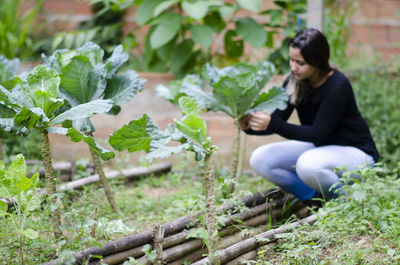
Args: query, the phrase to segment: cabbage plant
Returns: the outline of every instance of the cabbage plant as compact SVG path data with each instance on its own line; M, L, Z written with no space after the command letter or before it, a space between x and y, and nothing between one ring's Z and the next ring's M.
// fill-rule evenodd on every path
M19 66L19 59L16 58L11 60L8 59L2 55L0 55L0 84L7 89L10 90L15 86L14 78L17 73ZM0 124L0 160L4 160L3 145L2 139L6 137L6 133ZM10 110L4 105L0 102L0 119L10 117Z
M267 82L272 79L275 69L274 65L266 61L255 64L248 64L240 63L233 66L220 69L212 66L208 64L203 79L198 76L193 75L187 76L181 81L174 81L169 88L162 86L157 86L157 94L174 103L183 95L187 95L194 99L199 105L202 110L209 111L221 111L233 118L234 122L234 135L232 157L230 172L230 192L234 192L234 187L237 177L237 172L240 141L240 127L239 120L245 115L254 111L262 111L271 112L278 108L281 109L285 108L288 97L284 90L279 87L272 87L267 91L263 91Z
M49 132L58 132L65 128L53 127L68 121L80 120L91 116L97 113L103 113L109 111L112 106L112 100L98 100L84 104L80 104L70 109L66 110L60 109L64 104L64 99L59 98L59 93L60 77L56 72L43 65L39 65L30 72L27 76L21 77L17 77L18 85L9 91L0 85L0 102L10 109L14 115L10 118L0 120L2 128L6 128L7 133L29 133L30 130L39 130L41 134L41 149L42 159L45 170L45 181L47 194L54 204L57 202L56 197L56 191L55 174L51 159L50 146L48 135ZM56 237L61 237L60 224L60 214L57 207L51 207L52 211L51 215ZM62 131L67 135L73 137L77 137L78 132L73 128ZM105 156L110 156L110 152L107 152L97 146L93 146L96 152L103 154Z
M180 120L175 120L175 126L171 124L167 125L166 129L163 131L152 122L148 115L144 114L141 118L133 121L114 132L110 137L109 143L118 151L127 150L130 152L147 151L146 159L151 162L154 158L166 158L173 154L183 151L190 151L195 153L195 160L204 162L203 174L205 191L206 209L206 223L208 234L208 241L209 257L212 264L219 264L219 259L217 254L216 256L218 237L217 223L216 216L216 207L214 183L215 177L215 172L213 158L213 152L218 148L211 144L211 138L207 136L207 130L205 122L200 117L200 111L198 106L194 100L185 96L178 99L178 103L180 108L184 115ZM178 143L177 145L169 145L170 141Z
M60 89L60 96L67 100L70 108L77 106L77 105L92 102L101 99L107 99L112 101L113 107L108 113L117 115L121 109L120 105L129 101L137 93L143 90L145 80L139 77L135 71L129 70L123 73L117 73L120 66L128 60L128 53L124 52L121 45L116 47L111 56L103 62L104 51L96 44L88 42L79 48L74 50L63 49L55 51L50 57L43 56L46 65L59 72L61 80ZM106 156L100 156L89 147L95 167L96 172L99 176L108 201L115 212L119 212L119 208L115 202L111 189L108 183L102 166L101 159L107 160L112 157ZM89 118L86 118L72 121L72 126L78 130L74 132L76 139L83 138L92 141L92 137L95 129ZM77 131L83 132L86 136L80 135Z

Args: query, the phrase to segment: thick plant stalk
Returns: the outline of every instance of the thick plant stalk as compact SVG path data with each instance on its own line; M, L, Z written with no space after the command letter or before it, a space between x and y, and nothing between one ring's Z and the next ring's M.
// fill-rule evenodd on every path
M45 183L48 197L52 197L56 192L55 172L52 164L50 148L50 144L48 136L48 131L45 129L41 129L41 153L44 167L45 175ZM54 233L56 238L60 238L62 235L60 228L61 223L61 219L59 210L56 206L55 209L51 211L51 217ZM52 203L56 203L57 200L54 196L52 199Z
M242 130L240 133L240 143L238 159L238 165L236 175L236 179L240 179L239 178L242 173L244 162L244 161L246 158L246 152L247 136Z
M213 159L211 154L206 154L204 161L204 170L203 174L204 180L205 198L206 216L206 225L208 233L208 247L209 253L208 257L212 265L220 265L219 257L217 253L218 247L218 227L216 215L217 211L216 210L215 187L214 188L215 175Z
M89 148L95 167L95 171L98 175L102 184L106 197L112 208L116 213L120 213L120 211L114 199L113 193L112 193L110 185L109 185L104 172L100 156L90 148Z
M232 181L229 186L230 193L233 193L235 189L235 183L237 180L238 156L239 157L240 137L240 133L241 131L239 121L240 120L236 119L234 121L234 139L233 144L232 157L230 173L230 180Z

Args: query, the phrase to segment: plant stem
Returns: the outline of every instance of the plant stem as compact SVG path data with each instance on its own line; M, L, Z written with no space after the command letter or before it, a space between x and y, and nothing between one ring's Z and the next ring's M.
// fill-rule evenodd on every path
M206 216L206 225L208 233L208 239L209 259L213 265L220 265L219 257L217 253L218 247L218 228L216 215L216 208L215 189L214 185L215 177L214 164L213 159L211 154L206 154L204 162L204 170L203 174L204 180L205 198Z
M48 131L45 129L41 129L41 151L45 174L45 184L47 192L48 197L52 197L51 202L55 204L57 203L57 199L54 195L56 194L56 190L55 173L52 163L51 157L50 146L48 135ZM51 211L51 217L54 233L56 239L60 238L62 235L60 228L61 223L61 219L59 210L56 206L55 209Z
M236 172L237 174L238 161L240 142L240 133L241 131L239 121L240 120L236 119L234 121L234 137L232 155L232 159L230 173L230 180L232 181L229 186L229 189L231 194L234 192L235 188L235 183L237 179Z
M238 160L239 158L238 165L236 175L236 179L238 179L242 173L244 161L246 157L246 152L247 136L242 130L240 133L240 144L239 153Z
M95 171L98 175L102 184L106 197L112 208L116 213L120 213L120 211L114 199L114 196L112 192L108 182L105 175L100 156L90 148L89 147L95 168ZM92 136L92 132L88 135Z
M0 140L0 160L4 160L3 143L2 139L0 139Z

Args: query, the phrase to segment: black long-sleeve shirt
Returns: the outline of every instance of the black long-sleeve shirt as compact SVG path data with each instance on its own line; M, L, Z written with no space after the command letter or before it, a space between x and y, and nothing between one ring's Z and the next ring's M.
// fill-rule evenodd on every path
M311 90L300 102L295 105L289 103L286 109L274 111L271 115L271 121L266 131L260 131L246 130L246 133L254 135L266 135L275 133L280 135L285 138L311 142L317 146L330 145L340 145L357 147L373 157L374 161L378 161L379 155L368 126L366 122L361 115L358 109L352 87L348 79L340 71L336 71L320 86ZM295 108L298 114L301 125L296 125L286 122ZM287 82L284 82L285 87Z

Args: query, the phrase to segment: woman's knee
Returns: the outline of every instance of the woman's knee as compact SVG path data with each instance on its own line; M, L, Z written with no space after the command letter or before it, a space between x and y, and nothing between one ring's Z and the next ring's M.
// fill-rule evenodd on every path
M270 165L270 160L268 159L270 155L268 155L270 147L267 145L257 148L251 155L249 161L251 168L264 177L268 175L270 171L271 166Z

